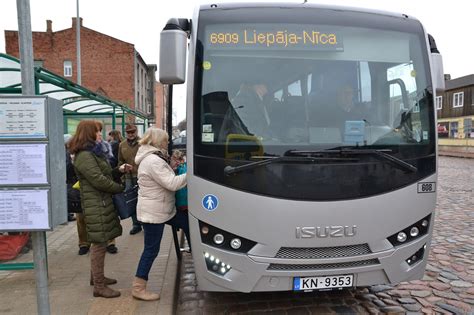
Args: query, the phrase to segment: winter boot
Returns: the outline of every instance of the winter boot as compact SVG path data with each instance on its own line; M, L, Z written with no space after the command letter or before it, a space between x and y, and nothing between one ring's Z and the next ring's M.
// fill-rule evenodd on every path
M116 284L118 280L110 278L104 276L104 282L106 286ZM92 272L91 270L90 280L90 284L91 286L94 285L93 277Z
M104 271L104 266L106 250L106 246L96 245L94 244L91 248L91 269L94 287L93 292L93 296L96 297L112 298L120 296L120 292L112 289L106 286L105 282Z
M147 291L146 292L146 287L147 281L138 277L135 277L135 278L132 285L132 296L137 299L147 301L159 300L160 296L161 295Z

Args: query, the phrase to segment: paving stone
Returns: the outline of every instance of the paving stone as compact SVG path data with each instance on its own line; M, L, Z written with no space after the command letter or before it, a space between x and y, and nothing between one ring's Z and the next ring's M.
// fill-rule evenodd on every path
M449 284L438 282L432 282L431 281L430 286L437 290L442 291L449 289L451 286Z
M421 310L422 306L421 304L417 303L411 304L411 303L409 304L402 304L403 307L407 310L412 312L416 312Z
M465 313L464 312L456 307L448 304L442 303L437 303L436 305L443 309L448 311L454 314L459 315L457 314L461 315Z
M394 306L399 306L399 303L396 301L389 298L387 299L382 299L382 300L386 305L391 306L389 305Z
M399 302L402 304L412 304L416 303L416 300L415 300L411 298L401 298L397 299L398 301Z
M450 283L451 280L440 276L438 276L437 279L438 280L444 283Z
M388 291L388 294L394 297L409 297L410 295L409 291L405 290L390 290L392 291Z
M458 276L452 273L448 272L441 272L440 275L441 277L451 280L458 280L459 278Z
M432 308L422 308L421 311L423 314L430 315L434 315L435 313Z
M422 290L418 291L410 291L411 295L415 297L426 297L432 294L432 291L430 290Z
M404 308L400 306L386 306L388 307L384 307L381 309L384 313L389 314L404 314L406 312Z
M381 300L373 300L372 302L377 306L381 308L386 306L386 304Z
M455 280L457 281L452 281L450 284L455 287L466 288L474 287L473 286L473 284L465 281Z
M474 305L474 299L463 299L462 301L469 304Z
M443 291L433 290L433 293L437 296L448 299L459 300L459 297L455 294L451 292L447 291Z
M383 299L389 299L392 297L386 293L382 292L378 292L380 293L376 293L376 296Z
M386 285L377 285L375 286L371 286L369 289L370 292L375 293L381 292L385 291L390 290L394 287Z
M448 304L455 306L457 308L461 309L465 312L467 312L474 311L469 304L465 303L461 301L453 300L448 300L447 303Z
M427 264L426 269L428 271L436 272L440 272L442 271L438 268L430 264Z
M402 290L429 290L429 286L425 285L413 284L408 284L406 285L401 285L397 286L397 289Z
M421 307L427 307L431 306L431 303L425 299L423 298L418 297L414 298L423 306Z
M472 288L470 288L466 290L466 293L469 294L474 295L474 287Z
M436 296L430 296L425 299L432 304L434 304L438 302L443 301L443 298Z

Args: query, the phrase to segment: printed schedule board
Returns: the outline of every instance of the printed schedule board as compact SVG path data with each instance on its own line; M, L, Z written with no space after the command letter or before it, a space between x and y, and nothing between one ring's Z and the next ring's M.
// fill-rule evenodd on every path
M3 229L8 230L14 230L18 229L25 230L49 229L48 208L48 190L43 189L41 190L12 190L0 191L0 221Z
M63 137L63 125L62 102L48 97L40 96L0 96L0 231L35 231L50 230L57 225L67 222L65 147Z
M46 113L45 106L46 98L0 98L0 126L0 139L7 139L18 138L22 139L29 138L46 138L45 113Z

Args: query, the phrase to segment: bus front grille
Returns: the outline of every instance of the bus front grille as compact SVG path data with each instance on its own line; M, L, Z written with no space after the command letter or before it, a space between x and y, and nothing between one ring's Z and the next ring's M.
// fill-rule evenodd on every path
M377 259L372 259L368 260L358 261L338 263L322 264L270 264L267 270L282 270L286 271L295 270L314 270L335 269L339 269L355 267L367 266L378 265L380 261Z
M372 253L372 252L367 244L360 244L356 245L333 247L316 247L312 248L290 247L281 247L274 258L293 259L322 259L327 258L348 257L364 255Z

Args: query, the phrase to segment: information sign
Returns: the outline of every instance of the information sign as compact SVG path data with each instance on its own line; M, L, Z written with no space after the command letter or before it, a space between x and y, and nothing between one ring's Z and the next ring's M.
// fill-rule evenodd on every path
M48 190L0 190L0 230L34 230L49 229L48 212Z
M0 139L11 138L46 138L45 113L45 98L0 98L0 120L3 124L0 124Z
M0 185L20 185L43 184L48 184L46 163L47 159L46 152L46 144L0 144Z

